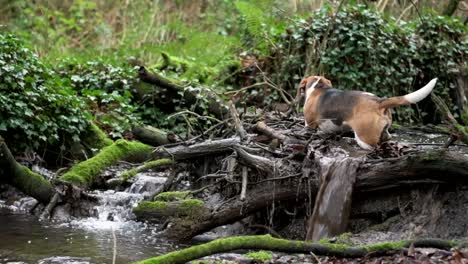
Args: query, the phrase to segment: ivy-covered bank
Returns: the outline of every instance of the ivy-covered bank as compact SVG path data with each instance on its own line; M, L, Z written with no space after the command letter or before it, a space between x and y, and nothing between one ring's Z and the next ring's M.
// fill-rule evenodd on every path
M442 16L429 12L411 21L403 21L371 9L363 5L345 5L338 12L326 7L310 14L308 18L294 20L284 32L277 36L277 42L270 48L269 56L264 59L260 57L259 61L264 61L263 66L275 84L293 94L297 84L303 76L313 74L325 75L337 88L349 90L361 90L385 97L403 95L418 89L435 77L439 78L435 93L443 98L458 119L466 102L463 101L464 87L458 80L467 74L468 39L466 33L468 29L458 18ZM434 115L435 105L428 99L415 106L396 109L396 118L400 123L427 122L440 122L438 115ZM265 96L266 101L279 99L279 95ZM262 80L263 76L259 75L257 80Z

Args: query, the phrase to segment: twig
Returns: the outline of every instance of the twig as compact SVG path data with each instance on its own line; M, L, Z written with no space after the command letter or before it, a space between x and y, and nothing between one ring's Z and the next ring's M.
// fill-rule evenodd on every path
M264 225L257 224L253 224L248 226L250 228L261 228L267 230L269 233L270 234L274 237L278 238L282 238L282 236L272 228L268 226Z
M248 139L247 138L247 134L245 130L239 117L239 115L232 101L230 101L228 102L231 118L233 118L235 126L237 133L241 139L242 140Z
M222 93L225 95L234 94L234 96L238 95L239 93L258 86L266 85L268 83L264 82L258 82L260 83L251 84L253 85L246 86L234 91L229 91Z
M243 166L242 169L242 187L240 196L240 200L243 201L244 201L246 197L247 181L247 176L248 171L246 166Z
M314 258L317 262L318 264L322 264L321 263L320 259L315 255L317 254L313 254L315 253L311 251L310 253Z
M186 141L186 143L192 142L199 138L204 136L213 130L225 124L232 119L230 118L229 118L220 123L218 123L212 126L206 130L203 131L202 134L199 135L189 139L189 140Z
M204 119L209 119L215 121L219 123L223 123L224 122L214 117L208 116L203 116L194 112L193 112L189 110L184 110L179 112L178 112L171 115L166 118L169 119L170 119L177 116L186 114L190 114L196 116L197 118Z
M398 16L397 22L401 20L404 16L414 5L411 3L409 6L404 9L399 17ZM418 1L419 0L414 1L417 3Z
M56 192L53 196L49 203L48 204L43 211L39 218L42 222L42 220L46 220L50 218L50 215L52 211L55 207L57 203L59 200L60 196L58 192Z
M198 189L190 191L189 193L193 195L200 193L206 189L213 187L215 186L212 184L208 184L210 185L206 185Z

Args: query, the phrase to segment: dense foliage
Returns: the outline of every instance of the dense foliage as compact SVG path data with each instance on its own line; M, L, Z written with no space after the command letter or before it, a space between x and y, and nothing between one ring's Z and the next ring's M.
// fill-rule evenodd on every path
M78 141L80 133L87 127L89 115L83 102L71 88L68 80L59 77L49 68L40 61L37 56L27 49L19 39L10 34L0 33L0 135L9 141L17 143L10 146L20 150L31 149L37 150L41 146L64 144L68 141Z
M455 83L457 75L467 66L465 59L468 51L468 43L465 35L467 27L455 19L428 14L417 20L407 23L390 18L384 18L381 14L360 5L345 6L335 17L329 9L324 8L312 14L309 20L296 19L283 38L282 43L272 50L273 56L266 65L276 83L280 86L293 90L299 78L308 74L323 74L333 82L334 86L344 89L355 89L371 92L381 96L392 96L405 94L421 87L431 79L438 76L439 80L434 92L443 98L457 114ZM417 121L434 110L430 102L418 105L422 108L397 108L397 117L399 121L410 122ZM435 121L431 118L425 121Z
M132 88L135 84L136 80L136 72L131 66L116 66L100 61L90 61L83 63L70 59L61 62L57 68L57 72L61 77L69 82L71 86L77 93L87 104L94 117L95 122L108 131L111 137L122 138L125 132L130 130L133 124L140 120L137 111L137 107L132 101Z

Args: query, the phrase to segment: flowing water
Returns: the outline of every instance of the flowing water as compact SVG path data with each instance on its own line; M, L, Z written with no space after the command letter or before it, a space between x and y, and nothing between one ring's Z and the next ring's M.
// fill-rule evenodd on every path
M158 234L158 227L134 221L134 217L130 209L143 199L144 193L147 189L136 185L142 182L137 180L126 192L105 191L105 192L96 191L92 193L99 198L99 204L94 207L96 217L72 220L65 223L39 222L36 217L23 212L14 206L7 206L0 204L0 263L56 264L91 264L112 263L114 248L114 233L116 245L116 264L125 264L155 256L178 248ZM158 178L158 182L164 182ZM131 193L140 191L142 193Z

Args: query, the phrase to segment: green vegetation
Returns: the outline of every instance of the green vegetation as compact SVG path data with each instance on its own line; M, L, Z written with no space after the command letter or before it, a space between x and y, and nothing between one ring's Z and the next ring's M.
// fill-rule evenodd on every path
M260 261L265 262L269 260L272 260L273 257L271 252L262 250L260 251L250 252L246 254L245 255L245 256L253 259L257 261Z
M129 180L132 177L136 175L136 174L159 166L168 165L174 164L174 161L170 159L157 159L159 160L155 160L147 162L146 162L142 165L136 168L131 169L122 173L121 178L125 181Z
M452 17L440 16L444 11L444 4L431 5L434 10L421 10L421 17L410 5L360 5L352 1L340 7L331 5L319 6L320 1L302 1L296 2L272 0L202 1L127 1L123 2L81 0L77 1L40 0L34 1L1 1L2 9L0 36L0 134L8 141L16 141L14 152L19 153L47 149L59 156L72 156L66 150L76 143L83 143L89 148L98 148L109 143L87 146L89 122L93 122L113 139L132 138L131 128L149 124L160 129L167 129L182 136L195 131L203 131L214 124L209 118L199 118L189 113L173 114L186 110L205 116L211 115L204 94L198 95L196 104L186 104L181 93L168 93L162 88L139 83L135 66L141 64L191 90L202 90L201 86L207 86L224 98L236 101L240 104L268 107L270 103L294 97L297 84L303 76L310 74L323 74L339 88L364 90L382 96L402 95L419 88L435 76L439 78L435 91L448 105L456 118L463 120L455 79L467 68L466 56L468 52L467 28L456 14ZM432 102L425 100L416 106L396 108L396 119L401 124L416 122L440 122ZM222 94L227 91L235 90L267 80L268 84L251 87L232 98ZM272 85L285 91L284 97Z
M397 21L391 17L387 17L362 5L349 5L343 7L334 20L332 10L324 8L314 12L308 20L297 20L293 22L287 33L283 35L274 57L268 65L272 65L269 71L273 80L280 86L292 91L299 80L304 75L321 73L331 80L334 86L343 89L368 91L383 97L387 97L406 94L420 88L433 78L438 77L439 79L434 91L444 99L455 114L460 107L454 103L453 88L456 84L456 77L467 65L465 58L468 53L468 41L466 37L467 26L457 19L444 17L429 13L411 22ZM435 106L428 99L414 107L396 108L396 119L401 122L408 123L419 121L437 122L437 115L427 115L434 112Z
M72 182L79 185L88 187L92 185L96 176L97 176L107 167L120 160L144 161L151 155L152 147L139 142L132 142L124 140L118 140L111 145L104 148L95 156L74 166L70 170L60 177L63 180Z
M172 191L170 192L164 192L157 195L154 198L155 201L164 201L168 202L173 201L178 201L186 198L189 194L189 192L187 191Z
M24 46L23 42L14 35L0 32L0 135L8 142L15 142L12 146L15 151L34 150L50 145L56 146L67 145L80 140L79 136L87 127L90 116L82 100L78 98L66 79L58 77L52 70L39 60L37 56Z
M163 210L167 208L168 207L168 203L167 202L157 201L152 201L154 202L148 201L143 201L139 203L138 206L133 209L134 213L142 212L144 211L159 210Z

